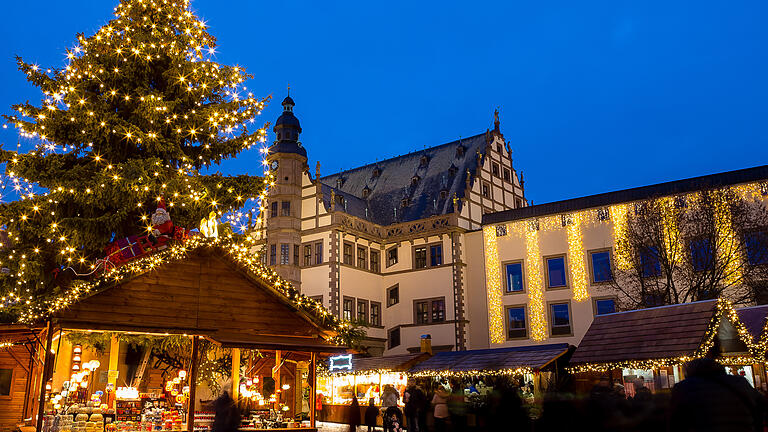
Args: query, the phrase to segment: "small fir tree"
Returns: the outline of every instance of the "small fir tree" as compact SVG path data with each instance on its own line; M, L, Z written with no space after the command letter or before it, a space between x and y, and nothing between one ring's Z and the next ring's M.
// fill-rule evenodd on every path
M24 103L13 106L17 114L4 116L24 136L34 138L38 144L28 153L0 150L0 161L6 162L6 174L19 183L20 199L0 205L0 219L6 234L0 253L0 282L6 311L42 296L53 296L59 290L56 275L65 270L82 275L98 269L97 260L105 256L104 247L114 239L139 234L150 228L151 214L163 198L175 225L194 229L213 210L220 216L244 206L247 201L263 195L263 179L249 176L200 175L199 171L232 157L265 140L265 127L252 125L267 99L257 99L242 85L249 76L242 67L222 65L211 60L216 45L214 37L206 31L206 25L190 11L188 0L123 0L115 9L115 17L91 36L77 35L77 45L67 52L68 62L63 69L44 69L17 58L19 69L44 93L40 106Z

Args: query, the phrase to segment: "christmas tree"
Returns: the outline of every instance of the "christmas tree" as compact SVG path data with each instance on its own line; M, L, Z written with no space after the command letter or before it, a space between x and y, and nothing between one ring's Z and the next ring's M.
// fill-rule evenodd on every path
M206 25L189 10L189 0L123 0L115 9L115 17L91 36L78 35L76 46L67 52L68 62L63 69L44 69L17 58L19 69L44 93L39 107L29 103L14 105L15 114L4 116L23 136L33 138L37 145L28 152L0 150L0 162L6 162L6 175L15 180L20 199L0 205L0 219L6 234L0 253L0 287L3 291L3 306L6 311L60 291L62 271L81 276L97 271L108 245L112 240L153 231L151 214L162 201L176 226L194 228L214 210L218 216L236 214L248 201L263 198L264 182L260 177L203 175L199 172L266 140L264 126L254 126L254 117L260 113L267 99L256 99L242 83L250 77L242 67L222 65L212 61L216 39L206 31Z

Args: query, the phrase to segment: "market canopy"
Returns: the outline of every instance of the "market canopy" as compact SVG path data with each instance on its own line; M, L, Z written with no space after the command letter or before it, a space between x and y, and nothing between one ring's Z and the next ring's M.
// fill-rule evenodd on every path
M203 239L157 253L113 270L83 286L70 288L83 292L65 307L54 312L51 317L55 325L61 328L106 331L128 331L157 334L186 334L204 336L225 346L234 347L324 352L331 353L345 350L334 342L341 324L319 304L300 294L268 269L255 262L254 256L236 247L227 247L216 239Z
M636 310L596 316L590 327L570 360L572 371L604 370L621 367L659 366L677 364L694 358L706 356L739 356L746 360L750 355L751 341L747 330L739 320L738 315L729 302L722 300L704 301Z
M473 373L474 374L515 374L528 373L543 369L551 364L564 355L569 352L570 347L567 343L477 350L441 352L436 354L427 360L416 365L409 370L409 374L419 376L431 376Z

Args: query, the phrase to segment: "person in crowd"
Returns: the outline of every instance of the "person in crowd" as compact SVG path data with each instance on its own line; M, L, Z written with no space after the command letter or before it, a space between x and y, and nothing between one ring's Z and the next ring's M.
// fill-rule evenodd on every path
M384 419L384 426L385 432L402 432L403 417L402 413L399 408L395 405L386 408L383 415Z
M377 420L379 413L379 409L375 406L374 402L374 398L369 398L369 404L365 412L365 423L367 427L368 432L372 432L376 430L376 426Z
M414 389L414 393L413 397L415 398L414 404L415 403L417 411L417 420L418 430L421 432L427 432L427 412L429 409L429 401L426 394L424 390L421 386L417 385Z
M487 417L488 430L492 431L509 430L513 430L517 432L525 432L531 430L530 418L521 398L519 394L519 389L504 381L500 381L495 383L493 390L489 397L487 411Z
M400 398L399 392L391 385L385 385L382 394L381 399L382 403L382 407L386 408L396 406Z
M417 422L418 414L418 410L416 405L415 386L409 386L406 390L403 395L404 409L403 409L406 421L406 425L409 432L418 432L418 426Z
M222 395L214 401L214 409L215 413L213 426L212 429L213 432L237 432L241 424L241 416L235 402L226 390Z
M764 430L767 407L765 398L751 386L743 377L726 374L723 366L711 359L694 359L685 365L685 379L673 387L670 404L669 425L670 430L682 432L692 431L701 432L760 432Z
M448 409L450 416L451 431L462 432L466 430L466 404L463 386L462 386L460 381L454 379L451 383L451 393L448 400Z
M349 427L350 432L357 432L357 427L361 422L361 414L359 402L356 396L353 397L351 404L349 407L349 412L348 421L350 428Z
M431 402L434 408L433 414L435 427L435 432L445 432L447 428L447 422L449 417L448 402L449 394L442 385L438 385Z

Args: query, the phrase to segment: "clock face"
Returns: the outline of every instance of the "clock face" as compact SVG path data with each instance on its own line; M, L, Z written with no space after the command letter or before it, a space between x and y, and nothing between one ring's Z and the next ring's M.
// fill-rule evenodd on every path
M273 161L271 164L271 168L272 170L276 170L277 169L279 164L278 165L278 161Z

